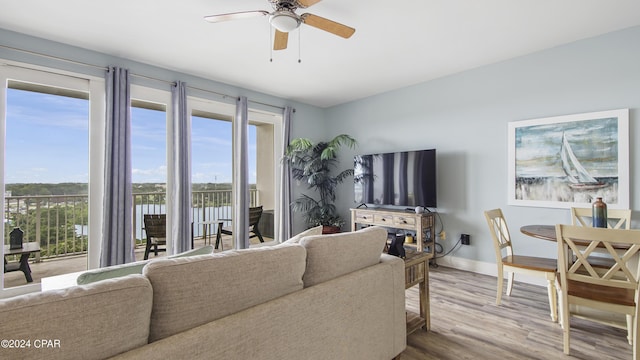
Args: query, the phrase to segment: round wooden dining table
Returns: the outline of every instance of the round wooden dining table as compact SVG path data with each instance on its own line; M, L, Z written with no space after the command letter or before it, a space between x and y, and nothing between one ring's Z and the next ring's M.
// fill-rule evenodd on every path
M549 241L557 242L556 229L555 225L525 225L520 228L521 233L536 238ZM629 245L625 244L612 244L613 249L625 250L629 248ZM587 242L582 242L574 240L577 245L586 246L590 243ZM605 246L599 243L598 247L603 247Z
M521 233L533 237L545 240L552 241L557 241L555 225L525 225L520 228Z

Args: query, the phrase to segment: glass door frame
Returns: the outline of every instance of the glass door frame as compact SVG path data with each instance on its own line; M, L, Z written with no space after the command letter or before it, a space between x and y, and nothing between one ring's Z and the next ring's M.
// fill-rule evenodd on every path
M89 152L88 157L88 192L89 202L87 268L90 269L99 267L100 249L100 240L102 236L102 206L104 174L105 130L105 102L100 100L105 98L105 81L101 78L62 71L9 61L4 61L0 66L0 131L0 138L4 141L6 137L7 89L9 81L39 84L59 88L75 90L89 93L89 108L88 131ZM41 283L39 283L4 289L4 271L0 278L0 298L12 296L41 290ZM5 185L5 149L2 147L0 157L0 186L4 191ZM0 200L0 210L4 215L5 195L3 190ZM4 235L4 220L0 226L0 232ZM4 246L0 250L4 258Z

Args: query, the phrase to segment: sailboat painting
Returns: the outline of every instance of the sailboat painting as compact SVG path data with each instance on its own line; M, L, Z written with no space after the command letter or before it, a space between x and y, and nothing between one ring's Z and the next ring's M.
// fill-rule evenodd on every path
M607 111L511 122L509 124L509 205L515 205L564 208L575 207L587 207L598 197L602 197L610 208L629 208L629 154L628 109Z
M569 187L578 190L592 190L606 187L608 184L602 181L597 180L593 177L590 174L581 164L574 154L568 141L565 133L563 133L562 140L562 146L560 151L560 155L562 163L562 167L567 177Z

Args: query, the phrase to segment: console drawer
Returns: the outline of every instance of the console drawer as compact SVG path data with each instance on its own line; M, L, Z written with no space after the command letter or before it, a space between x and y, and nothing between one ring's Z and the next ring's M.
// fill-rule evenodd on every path
M416 222L416 221L415 217L395 216L393 217L394 225L401 226L415 226Z
M376 225L385 226L392 226L393 224L393 216L389 215L379 214L375 214L374 217L374 222Z
M374 217L372 214L368 214L356 213L355 218L355 223L366 223L370 224L373 223L374 219Z

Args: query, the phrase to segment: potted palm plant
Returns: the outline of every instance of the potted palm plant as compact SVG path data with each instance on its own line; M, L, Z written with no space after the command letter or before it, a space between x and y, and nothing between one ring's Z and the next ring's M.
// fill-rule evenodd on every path
M357 144L356 140L349 135L341 134L329 141L315 144L307 138L298 138L291 141L287 149L284 159L290 164L293 178L297 181L306 183L308 188L318 193L316 197L303 194L292 203L292 210L298 212L303 212L308 226L311 227L323 225L323 233L339 232L344 220L338 215L334 204L336 197L336 186L352 175L354 170L350 168L340 172L336 175L332 175L333 168L337 168L337 156L339 148L343 145L353 149Z

